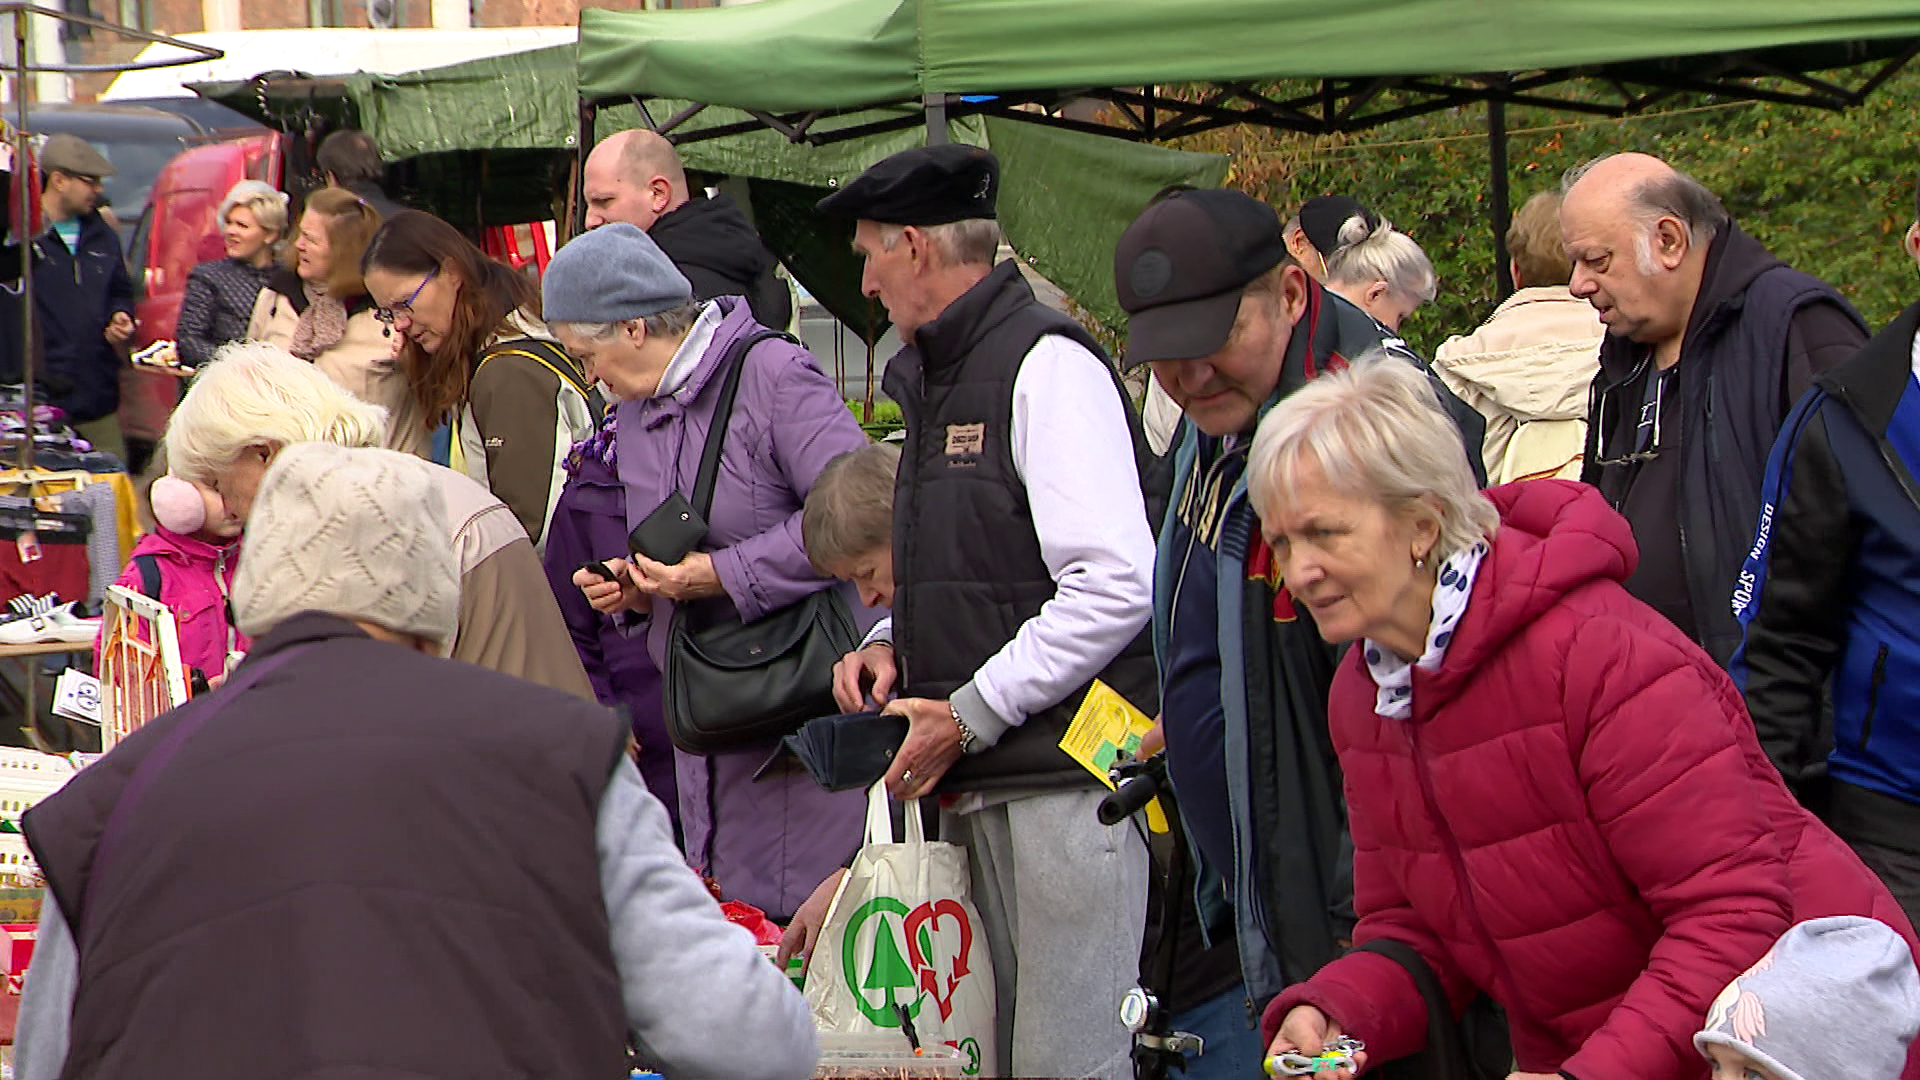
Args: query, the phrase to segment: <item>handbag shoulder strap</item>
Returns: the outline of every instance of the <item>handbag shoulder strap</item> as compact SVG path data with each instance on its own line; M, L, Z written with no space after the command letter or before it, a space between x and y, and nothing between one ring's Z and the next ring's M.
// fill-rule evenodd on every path
M1389 938L1378 938L1358 947L1356 951L1376 953L1393 961L1408 972L1426 1005L1429 1018L1427 1052L1434 1067L1430 1075L1447 1080L1468 1080L1472 1076L1450 1000L1438 976L1418 950L1404 942Z
M748 354L759 342L772 338L778 338L797 343L791 336L783 332L761 328L738 339L729 348L721 362L724 379L708 431L691 501L701 520L708 520L718 475L725 436Z

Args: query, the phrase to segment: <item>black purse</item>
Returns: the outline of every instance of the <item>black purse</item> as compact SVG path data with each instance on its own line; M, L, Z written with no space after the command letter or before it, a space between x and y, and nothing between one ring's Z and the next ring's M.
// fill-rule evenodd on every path
M832 693L833 666L859 644L858 630L840 590L829 585L750 624L744 623L728 597L677 604L672 615L663 674L665 717L670 738L678 749L694 754L711 754L769 742L793 732L808 720L838 711ZM631 533L629 547L658 561L676 563L705 540L726 430L750 349L764 339L786 335L764 330L738 340L723 359L724 377L690 501L675 491Z

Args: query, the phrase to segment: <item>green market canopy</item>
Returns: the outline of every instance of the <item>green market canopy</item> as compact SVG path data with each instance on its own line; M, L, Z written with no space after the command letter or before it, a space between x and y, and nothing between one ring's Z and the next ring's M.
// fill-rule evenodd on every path
M1852 103L1920 48L1920 5L1890 0L1469 0L1381 0L1343 5L1317 0L767 0L739 7L669 12L582 11L579 90L586 100L677 98L747 110L806 135L809 119L891 103L927 104L957 112L999 112L1091 95L1121 107L1111 126L1141 137L1164 138L1242 121L1312 131L1362 128L1426 110L1491 99L1614 113L1642 110L1678 92L1701 91L1836 107ZM1581 77L1597 77L1617 93L1611 102L1551 95L1550 87ZM1865 83L1850 88L1805 73L1877 62ZM1273 98L1258 85L1286 79L1313 80L1312 92ZM1204 93L1169 100L1156 86L1206 85Z

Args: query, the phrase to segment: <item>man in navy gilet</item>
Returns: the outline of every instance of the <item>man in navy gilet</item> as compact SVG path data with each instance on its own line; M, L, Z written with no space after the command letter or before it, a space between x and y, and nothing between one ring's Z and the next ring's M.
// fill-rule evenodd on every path
M1625 585L1726 664L1741 638L1729 601L1758 516L1762 469L1785 414L1815 378L1855 352L1868 336L1864 321L1831 285L1789 267L1736 225L1719 199L1694 179L1649 154L1626 153L1600 158L1567 173L1561 215L1564 244L1574 264L1570 289L1593 304L1607 330L1593 392L1582 480L1597 486L1632 524L1641 561Z

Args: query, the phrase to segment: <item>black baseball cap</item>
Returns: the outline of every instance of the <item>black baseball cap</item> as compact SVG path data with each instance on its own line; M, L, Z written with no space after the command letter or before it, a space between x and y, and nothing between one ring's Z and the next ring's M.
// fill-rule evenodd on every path
M1269 205L1232 188L1179 191L1149 206L1124 233L1115 254L1115 282L1120 304L1130 315L1125 363L1128 368L1151 361L1192 359L1211 355L1223 347L1230 336L1244 288L1288 257L1278 216Z
M963 220L995 218L1000 168L997 158L986 149L962 144L943 144L906 150L877 162L844 188L820 201L815 208L823 214L899 225L932 226Z

